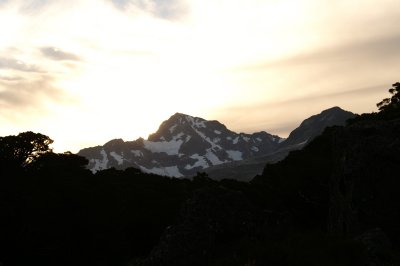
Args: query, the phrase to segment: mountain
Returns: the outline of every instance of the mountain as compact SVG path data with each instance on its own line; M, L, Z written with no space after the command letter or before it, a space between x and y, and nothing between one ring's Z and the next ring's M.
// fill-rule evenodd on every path
M263 131L251 134L236 133L226 128L226 126L215 120L210 121L180 113L175 114L161 124L157 131L149 136L147 140L140 138L134 141L124 141L120 139L114 139L101 146L83 149L78 154L89 159L89 168L94 172L113 167L117 169L124 169L130 167L138 168L147 173L153 173L173 177L190 177L199 172L207 172L211 178L219 180L225 178L230 178L245 181L249 181L256 175L261 173L266 163L280 161L292 150L300 149L317 136L321 134L326 127L336 125L344 125L347 119L354 117L353 113L345 111L338 107L334 107L323 111L319 114L310 117L302 122L299 127L292 131L287 140Z
M304 120L297 128L292 131L286 140L282 140L277 149L272 153L255 157L240 161L228 163L208 168L205 171L212 179L219 180L226 178L234 179L242 181L249 181L257 175L262 173L266 163L274 163L281 160L286 157L289 152L294 150L298 150L304 147L316 137L322 134L325 128L332 126L341 126L345 125L347 120L355 117L355 114L344 110L338 107L334 107L323 111L320 114L314 115Z
M292 131L287 139L280 145L279 149L289 149L289 150L301 148L303 147L313 139L322 133L326 127L333 126L344 126L347 120L356 116L352 113L344 110L339 107L333 107L323 111L319 114L311 116L302 122L299 127L298 127Z
M124 169L130 167L138 168L145 172L174 177L189 177L195 175L197 171L202 171L208 167L230 162L237 161L269 154L275 151L283 139L263 131L251 134L236 133L226 128L226 126L217 121L210 121L180 113L176 113L167 120L162 123L157 131L149 136L147 140L140 138L134 141L124 141L120 138L108 142L102 146L88 148L81 150L78 154L89 159L89 168L94 172L113 167L117 169Z

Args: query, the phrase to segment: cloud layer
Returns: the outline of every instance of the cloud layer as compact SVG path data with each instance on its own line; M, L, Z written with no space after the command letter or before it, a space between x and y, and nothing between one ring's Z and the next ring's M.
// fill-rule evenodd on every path
M118 8L124 11L131 11L135 8L142 10L151 14L156 17L168 20L174 20L179 19L183 17L187 14L188 10L187 4L181 0L111 0L112 3Z
M80 61L80 58L76 55L72 53L61 51L60 49L53 47L42 47L40 50L44 56L54 60L63 60Z
M80 148L103 143L112 138L122 137L129 140L146 135L157 129L159 123L177 111L210 119L218 119L234 130L247 132L264 130L285 136L306 117L336 105L357 113L375 111L375 103L386 96L388 87L399 79L400 59L400 29L397 24L400 13L400 2L396 0L342 0L323 2L315 0L284 1L266 0L227 1L179 0L81 0L60 1L38 0L0 0L0 24L4 25L0 47L0 135L16 134L18 130L37 130L49 135L59 143L58 149L76 151Z

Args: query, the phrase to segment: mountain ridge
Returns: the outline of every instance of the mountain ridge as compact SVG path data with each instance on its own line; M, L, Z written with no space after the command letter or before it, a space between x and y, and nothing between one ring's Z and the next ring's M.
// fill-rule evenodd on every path
M291 133L287 139L262 131L250 134L233 132L217 120L207 120L177 112L161 123L157 131L149 135L147 139L141 138L131 141L125 141L119 138L111 140L102 145L83 149L77 154L86 157L89 161L88 168L94 172L110 168L123 169L130 167L139 168L144 172L173 177L190 177L209 168L221 169L231 164L240 166L242 162L253 164L253 158L261 165L265 157L269 162L284 158L289 151L302 148L317 135L321 134L325 127L333 125L343 125L348 118L355 117L351 112L345 111L338 107L332 107L306 119ZM254 173L250 171L246 176ZM256 167L256 171L260 170Z
M130 167L136 167L145 172L178 177L191 176L208 167L228 162L241 160L259 155L270 153L278 147L281 138L263 131L250 134L233 132L224 125L216 120L209 120L180 113L176 113L168 119L161 123L157 131L149 136L147 140L142 138L132 141L124 141L120 139L114 139L101 146L83 149L77 153L89 159L89 168L94 172L112 167L119 169Z
M321 113L311 116L301 122L300 125L289 134L288 138L281 142L276 150L272 153L265 155L258 156L241 161L228 163L207 168L205 171L212 179L219 180L224 179L227 175L230 178L242 181L249 181L257 175L261 174L264 168L266 163L274 163L283 159L288 155L290 151L302 149L304 147L316 137L322 134L325 129L330 126L344 126L347 120L355 117L355 114L344 110L339 107L335 106L322 111Z

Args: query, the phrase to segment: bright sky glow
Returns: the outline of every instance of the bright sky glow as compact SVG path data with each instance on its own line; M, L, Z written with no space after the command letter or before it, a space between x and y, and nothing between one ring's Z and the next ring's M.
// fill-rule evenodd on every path
M391 84L399 80L400 58L400 0L339 0L335 1L299 0L241 0L237 1L219 0L210 1L194 0L84 0L54 1L32 0L0 0L0 22L2 33L0 40L0 135L4 136L29 130L46 134L55 140L54 147L57 152L68 150L75 152L82 148L102 144L113 138L133 139L153 133L160 123L176 112L218 120L237 131L252 132L262 130L284 137L305 118L335 105L357 113L376 111L375 103L387 96L387 91Z

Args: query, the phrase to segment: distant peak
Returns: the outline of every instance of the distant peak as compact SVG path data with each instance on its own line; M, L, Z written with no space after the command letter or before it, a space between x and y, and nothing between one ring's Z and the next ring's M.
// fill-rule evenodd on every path
M344 110L341 108L337 106L333 106L335 107L332 107L323 111L322 111L320 115L328 115L345 114L352 114L354 113Z
M111 147L112 147L124 144L124 140L120 138L116 139L111 140L104 144L104 146Z
M171 117L176 117L189 116L189 115L183 113L177 112Z
M204 119L199 117L195 117L187 114L176 112L178 113L176 113L170 117L167 121L178 121L176 120L182 121L182 119L189 122L194 121L207 121Z
M338 106L333 106L335 107L328 108L327 110L344 110Z
M176 113L169 118L168 120L176 120L180 118L192 118L192 116L182 113L176 112L178 113Z
M329 108L323 111L323 112L336 111L346 111L341 108L337 106L335 106L330 108Z

